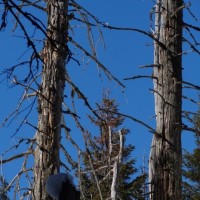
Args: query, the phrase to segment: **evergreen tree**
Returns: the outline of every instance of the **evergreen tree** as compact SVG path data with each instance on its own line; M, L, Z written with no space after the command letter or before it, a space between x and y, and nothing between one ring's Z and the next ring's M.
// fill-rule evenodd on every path
M2 175L0 175L0 200L9 200L9 197L8 199L6 188L8 185L6 181Z
M100 131L100 135L92 138L90 135L88 138L88 148L90 157L92 161L93 167L93 171L90 162L88 158L88 151L84 157L84 162L85 168L82 176L82 180L83 192L86 197L95 200L100 200L97 184L95 180L94 173L98 180L99 185L102 195L102 199L109 199L111 195L111 187L113 176L113 167L114 161L119 152L120 146L120 141L119 130L123 123L125 118L118 114L118 107L114 99L110 99L105 97L99 107L99 115L101 119L99 119L89 116L92 123L99 127ZM131 145L126 145L126 136L129 132L129 130L125 128L121 128L121 132L123 135L123 150L121 162L117 179L117 199L124 199L129 200L133 199L144 200L143 184L144 185L146 175L142 175L133 180L132 176L138 171L134 166L136 160L131 157L131 154L135 147Z
M196 146L192 153L186 152L185 153L183 156L183 175L185 179L183 182L183 200L199 200L200 198L200 135L198 130L200 130L200 109L193 121L195 129L197 132L195 136L196 140Z

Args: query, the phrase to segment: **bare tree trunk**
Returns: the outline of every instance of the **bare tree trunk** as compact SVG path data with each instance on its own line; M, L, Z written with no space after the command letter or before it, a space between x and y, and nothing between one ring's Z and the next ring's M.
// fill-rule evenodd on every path
M119 173L122 161L123 147L123 135L121 130L119 130L120 146L118 155L115 158L115 160L113 166L113 170L112 168L113 174L111 188L111 198L109 199L114 200L120 199L122 198L118 198L119 194L118 187L118 183ZM110 143L111 147L113 144Z
M182 0L157 0L155 16L155 37L163 44L162 46L156 42L154 46L154 61L155 65L160 67L154 67L153 78L154 76L154 93L155 101L156 123L156 132L159 134L154 134L152 144L149 163L150 191L150 200L181 200L181 165L182 161L181 148L181 127L182 123L181 118L181 107L182 103L181 99L182 93L182 55L181 57L182 49L182 8L183 4Z
M62 105L65 82L65 64L67 52L67 16L68 0L49 0L47 3L48 25L47 34L47 38L44 45L43 54L43 59L44 61L42 75L42 82L39 90L38 97L38 110L39 114L38 125L38 131L36 134L36 146L34 154L35 158L34 173L33 200L46 200L50 199L47 194L45 189L46 181L47 177L58 172L60 165L59 153L60 145L61 121Z

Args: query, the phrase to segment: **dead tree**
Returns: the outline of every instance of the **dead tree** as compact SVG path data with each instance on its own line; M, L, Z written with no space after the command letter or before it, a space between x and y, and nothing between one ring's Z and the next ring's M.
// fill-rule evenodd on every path
M150 200L181 200L181 127L182 123L181 118L181 111L182 103L181 99L182 93L182 36L182 17L183 1L179 0L157 0L155 8L155 37L156 39L154 45L154 69L153 73L154 83L155 110L156 116L156 133L153 137L150 155L149 166L150 188Z
M68 1L62 0L59 1L55 0L49 0L47 3L48 25L47 30L47 37L45 41L44 48L42 52L43 62L44 62L43 66L42 81L40 88L38 92L38 110L39 114L38 125L38 130L36 136L36 147L34 153L35 160L34 169L34 176L33 199L36 200L46 200L50 199L46 192L45 186L47 177L55 173L59 172L60 163L59 154L60 144L61 126L61 122L62 106L65 82L65 70L66 58L68 53L67 44L67 17Z

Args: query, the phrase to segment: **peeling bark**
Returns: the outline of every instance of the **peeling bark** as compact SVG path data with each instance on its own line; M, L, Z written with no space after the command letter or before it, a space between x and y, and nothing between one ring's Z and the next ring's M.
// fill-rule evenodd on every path
M182 164L181 155L181 127L182 123L181 118L181 111L182 103L181 99L182 93L182 59L181 55L182 51L182 10L183 0L157 0L155 16L155 36L158 40L160 42L165 45L166 49L161 47L156 41L154 45L154 62L155 66L153 71L154 83L155 113L156 111L156 132L160 135L154 135L153 137L150 155L149 164L150 192L150 200L181 200L181 162Z
M59 156L60 143L61 123L62 106L63 96L65 84L65 65L67 53L67 14L68 2L65 0L49 0L47 3L48 25L47 34L47 39L45 40L43 52L43 59L44 63L43 66L41 86L40 85L38 96L38 110L39 114L38 123L38 131L36 134L36 145L34 153L35 160L34 169L34 179L33 194L32 196L34 200L47 200L52 199L47 195L45 187L48 176L59 172L60 163Z

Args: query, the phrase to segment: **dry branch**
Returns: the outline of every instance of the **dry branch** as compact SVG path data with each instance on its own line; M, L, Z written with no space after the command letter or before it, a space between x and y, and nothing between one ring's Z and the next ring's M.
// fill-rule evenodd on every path
M4 159L0 162L3 164L4 164L11 161L18 159L27 155L29 155L33 153L33 150L29 150L29 151L18 154L11 157L7 159Z
M85 49L71 38L69 38L69 39L71 43L82 51L83 51L85 55L90 57L102 70L108 78L108 79L113 80L117 83L124 88L125 88L125 85L119 80L114 76L113 75L108 69L108 68L103 65L98 59L97 61L97 58L92 55Z
M134 76L129 78L124 78L124 80L132 80L142 78L147 78L154 79L158 79L156 77L145 75L136 75L138 76Z

